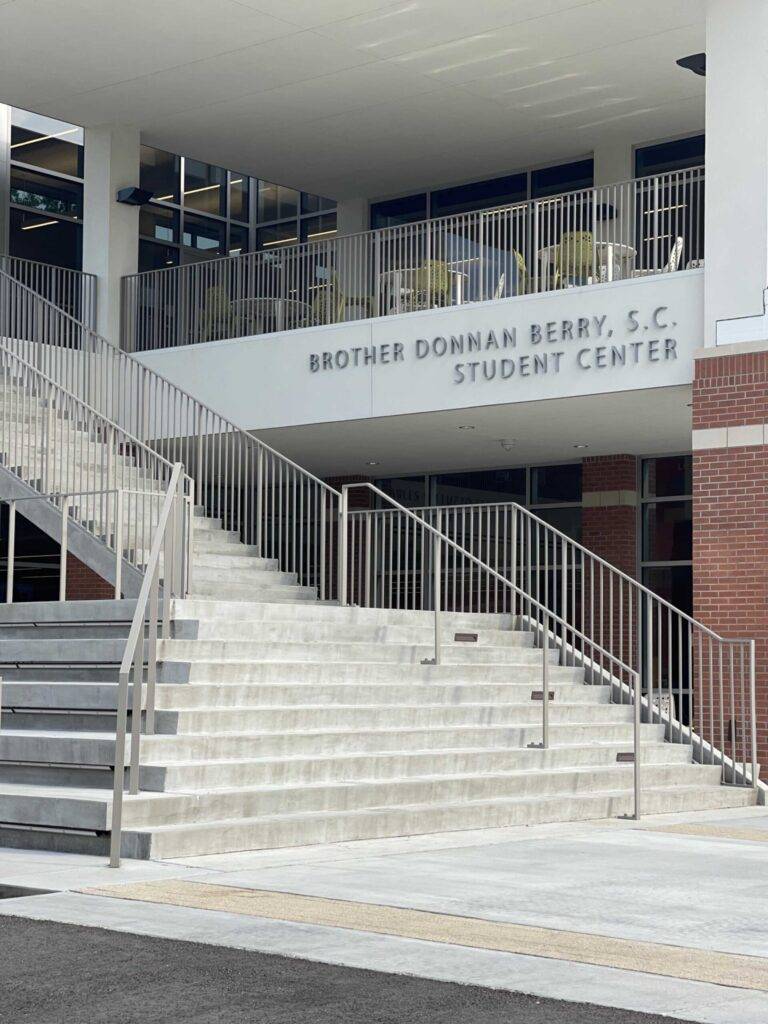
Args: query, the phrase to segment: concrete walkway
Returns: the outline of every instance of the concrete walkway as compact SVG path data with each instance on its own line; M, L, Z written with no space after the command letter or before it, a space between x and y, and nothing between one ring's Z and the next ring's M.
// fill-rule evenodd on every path
M173 863L129 863L117 873L94 858L0 849L0 884L63 890L55 893L0 901L0 913L280 954L320 962L482 986L716 1024L764 1024L768 1017L768 812L756 809L648 818L641 823L609 821L460 833L258 853L227 854Z

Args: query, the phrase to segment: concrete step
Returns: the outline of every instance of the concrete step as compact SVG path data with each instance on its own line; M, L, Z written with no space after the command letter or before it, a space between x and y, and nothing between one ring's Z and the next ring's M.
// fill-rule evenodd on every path
M272 568L265 568L257 564L250 564L250 560L239 560L240 564L236 567L209 566L197 555L193 555L194 584L196 588L202 584L221 584L226 587L234 583L241 583L253 586L275 587L280 586L297 586L297 573L285 573Z
M236 599L276 602L313 601L317 599L315 588L283 585L268 586L239 582L229 582L226 578L215 581L197 580L193 570L192 585L192 590L195 595L216 597L223 594Z
M369 683L363 678L357 683L322 684L298 682L287 684L159 684L156 693L157 709L222 709L230 707L259 707L273 705L379 705L402 706L443 703L447 706L467 703L528 702L536 691L528 681L517 682L487 683L482 680L465 684L427 683ZM3 711L115 711L117 703L117 683L25 680L6 682L3 687ZM609 698L608 688L588 686L581 682L558 682L549 684L553 700L559 702L594 704L607 703Z
M201 640L231 640L268 641L287 640L304 643L321 642L334 642L384 644L414 644L431 647L434 642L434 626L379 625L374 623L345 623L326 621L305 621L289 618L281 620L225 620L204 618L187 622L198 622L194 637ZM487 647L533 647L533 634L529 632L487 629L470 633L469 634L450 626L441 629L441 642L447 647L460 646L463 650L474 651ZM475 636L477 640L468 642L454 639L458 636ZM183 636L193 636L191 632L184 632Z
M491 682L530 682L532 688L541 687L542 666L534 662L511 665L481 663L424 665L418 663L368 662L227 660L218 659L211 661L162 661L158 667L159 681L166 683L185 683L189 682L215 684L254 683L327 683L360 682L363 675L367 682ZM550 686L557 681L584 682L583 669L553 665L549 667Z
M165 661L292 661L353 662L357 663L378 662L421 664L434 657L434 647L429 644L348 642L330 641L307 642L286 640L171 640L163 640L159 646L159 656ZM444 664L482 664L507 666L541 664L544 652L530 647L504 645L499 647L453 644L443 650L441 657ZM549 651L549 663L555 664L559 655L554 648Z
M311 815L326 812L359 812L366 809L391 809L396 813L403 807L453 804L468 810L475 801L518 799L544 801L550 797L632 790L634 775L633 766L618 764L608 767L567 768L560 770L489 773L290 786L270 786L175 793L142 793L124 798L123 821L125 829L176 825L185 828L194 823L267 817L286 813ZM104 831L110 827L111 794L85 788L28 786L14 783L0 784L0 822ZM651 788L719 787L721 768L691 764L645 765L643 784Z
M173 614L175 618L225 622L240 621L280 621L321 622L342 625L372 625L377 626L396 625L429 629L434 624L434 612L352 607L343 607L330 603L316 603L285 608L275 606L269 602L254 602L207 599L195 596L173 602ZM513 616L508 614L466 613L444 612L441 617L444 630L484 630L488 629L507 630L515 627Z
M443 751L408 751L366 755L344 754L308 758L304 757L188 762L141 765L141 789L170 792L180 790L217 789L244 786L279 785L308 785L324 782L352 782L362 780L404 779L419 776L439 776L516 771L540 771L589 766L609 767L616 764L618 754L628 753L628 747L617 744L598 744L541 749L451 749ZM642 745L641 756L643 764L688 764L692 760L689 746L661 743L648 743Z
M622 789L598 793L555 795L545 798L516 798L481 800L464 804L423 805L305 814L283 814L246 820L242 818L124 833L123 850L126 856L162 858L200 855L211 852L265 849L470 829L608 818L633 814L632 791ZM706 785L668 788L646 788L643 793L643 810L646 815L751 806L754 802L753 791Z
M541 724L526 725L483 725L362 729L305 729L289 734L264 730L192 735L165 734L143 735L141 741L141 759L146 764L174 764L182 762L212 760L216 761L276 757L311 757L344 754L364 756L409 751L444 751L459 748L520 749L541 741ZM0 732L0 761L20 761L92 766L107 765L114 762L114 734L60 731L5 731ZM633 742L633 730L630 722L551 724L550 739L552 748L607 743L621 744L623 749L630 749ZM664 726L644 724L641 728L642 742L663 742Z
M413 727L438 728L479 725L533 726L542 722L542 702L482 704L399 706L366 705L298 706L272 706L206 710L158 711L154 720L157 733L212 734L256 730L293 732L305 730L330 728L372 730L383 728ZM573 724L618 723L631 721L632 708L615 705L568 704L553 702L550 708L550 723L555 724Z
M232 553L220 553L200 546L193 540L193 561L195 566L223 570L242 568L245 564L261 570L278 570L278 563L276 559L261 558L255 555L256 548L248 548L244 545L235 545L227 544Z

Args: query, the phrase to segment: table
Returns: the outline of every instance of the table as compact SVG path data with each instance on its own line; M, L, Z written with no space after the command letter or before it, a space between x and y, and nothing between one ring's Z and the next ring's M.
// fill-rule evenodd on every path
M307 303L299 300L268 296L243 299L232 301L232 312L239 319L243 334L259 334L291 329L305 325L312 317L312 307Z
M626 271L637 254L635 248L624 243L601 241L595 241L594 246L597 256L600 282L622 279L630 276ZM559 243L540 249L537 254L540 268L540 278L549 279L551 269L555 266L560 247Z

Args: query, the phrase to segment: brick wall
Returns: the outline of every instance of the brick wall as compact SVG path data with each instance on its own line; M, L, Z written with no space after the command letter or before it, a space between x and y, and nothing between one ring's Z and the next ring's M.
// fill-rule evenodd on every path
M636 577L637 553L637 462L636 456L620 454L602 457L588 457L583 460L582 477L583 508L582 517L582 543L589 550L632 577ZM585 620L594 622L593 638L612 653L626 662L631 662L637 637L629 631L630 610L628 589L620 603L618 590L614 588L612 604L606 573L603 582L603 596L601 605L599 573L593 577L588 572L585 576Z
M66 600L114 600L114 586L106 581L73 555L69 554L67 561Z
M755 443L760 431L741 446L738 428L768 423L768 351L696 359L693 392L694 453L693 462L693 550L694 616L723 636L756 639L758 759L768 765L768 444ZM709 708L708 683L705 679L705 692L698 697Z

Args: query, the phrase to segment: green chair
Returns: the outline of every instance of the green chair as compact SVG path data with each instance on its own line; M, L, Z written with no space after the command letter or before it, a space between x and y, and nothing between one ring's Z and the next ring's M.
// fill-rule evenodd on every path
M414 276L414 287L408 304L410 309L427 309L447 305L450 296L451 278L448 263L443 260L425 260Z
M594 240L592 232L587 231L567 232L562 235L558 246L555 260L556 282L564 286L589 284L594 278Z

